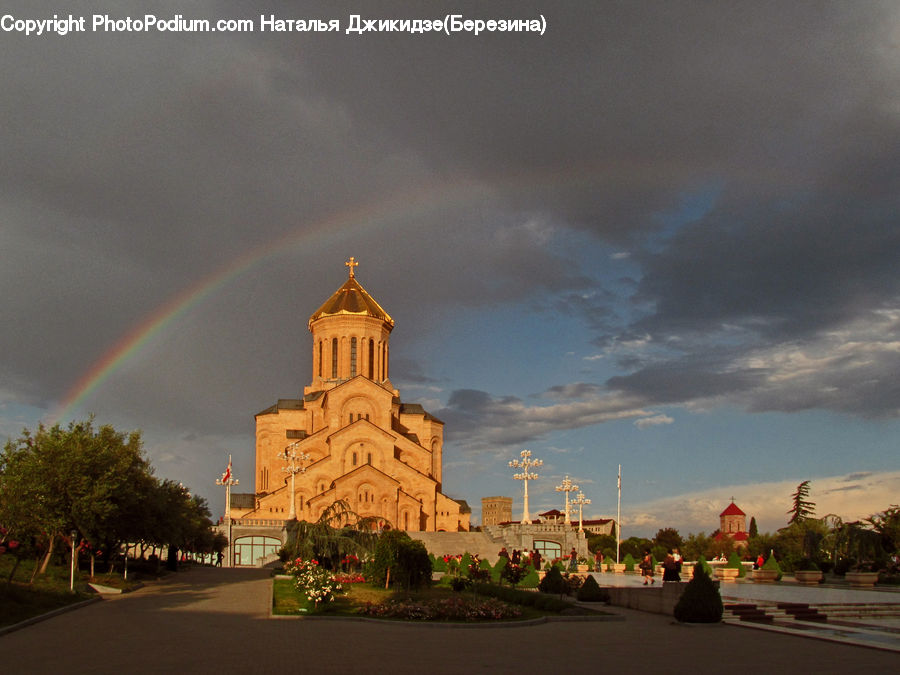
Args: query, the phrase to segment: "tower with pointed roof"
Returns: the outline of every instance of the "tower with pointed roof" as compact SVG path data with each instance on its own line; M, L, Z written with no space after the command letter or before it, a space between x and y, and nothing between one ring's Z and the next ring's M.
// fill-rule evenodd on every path
M308 327L312 335L312 377L299 399L281 399L256 415L256 470L254 499L243 501L244 507L230 513L243 524L287 519L292 505L298 519L313 522L335 501L345 500L358 515L376 517L396 528L413 531L468 530L470 510L464 502L455 501L442 493L443 423L416 403L404 403L389 379L389 338L395 322L355 278L356 260L350 257L348 280L309 317ZM286 453L295 455L304 466L293 475L293 495L286 470Z

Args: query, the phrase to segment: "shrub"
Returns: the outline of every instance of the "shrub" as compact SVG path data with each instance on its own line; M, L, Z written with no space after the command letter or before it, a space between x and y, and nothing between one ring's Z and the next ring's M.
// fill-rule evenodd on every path
M537 588L539 584L540 580L538 572L530 565L526 568L527 572L525 576L518 585L522 588Z
M500 578L510 583L513 588L522 581L527 574L527 568L513 563L507 563L500 571Z
M576 595L577 600L587 602L609 602L610 597L608 589L602 589L598 584L595 578L590 574L585 580L581 587L578 591Z
M712 577L713 573L712 567L708 563L703 555L700 555L698 558L697 564L700 564L703 568L704 571L707 576Z
M623 562L625 565L625 571L634 571L635 567L636 561L630 553L628 553L623 560Z
M432 564L432 570L435 572L448 572L448 566L446 562L443 557L437 557L430 555L431 560Z
M746 576L746 570L744 566L741 561L740 555L736 552L732 552L729 556L725 567L730 568L739 569L739 578L742 578Z
M562 595L566 593L567 589L566 581L564 580L558 567L554 566L546 574L544 578L539 584L538 589L543 593Z
M679 622L702 623L715 623L720 621L724 610L722 601L718 589L705 571L702 564L698 562L695 566L692 580L687 585L674 609L674 616Z
M399 581L408 591L431 583L432 566L426 548L421 541L411 539L407 534L399 530L388 530L380 536L375 548L374 556L366 575L376 586Z
M804 558L795 566L795 571L821 571L820 566L813 560L809 558Z
M780 567L773 554L765 562L762 567L762 569L776 570L778 573L776 577L777 582L781 580L783 575Z

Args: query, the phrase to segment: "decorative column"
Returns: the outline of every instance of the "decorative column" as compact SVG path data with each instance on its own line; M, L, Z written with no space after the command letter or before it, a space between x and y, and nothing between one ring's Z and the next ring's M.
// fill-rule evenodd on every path
M285 448L277 457L285 461L288 464L282 468L282 472L290 474L290 502L288 520L296 520L295 493L295 475L298 473L305 473L306 469L302 464L310 459L309 455L303 451L299 451L295 448L301 441L296 441Z
M239 480L233 477L232 468L232 456L229 454L229 461L226 470L222 475L221 478L216 480L216 484L225 486L226 492L225 515L225 522L228 528L228 567L234 567L234 550L232 538L232 520L230 512L231 506L230 502L231 492L231 487L239 484Z
M579 509L579 532L584 532L583 525L583 506L586 504L591 504L591 500L585 497L584 492L579 492L576 498L572 499L572 503L578 505Z
M513 478L517 480L522 480L524 484L524 495L522 524L531 524L528 502L528 481L539 478L538 474L531 471L532 468L542 466L543 461L539 459L531 459L531 451L527 450L521 450L520 455L521 459L516 459L509 462L509 468L522 469L522 472L514 474Z

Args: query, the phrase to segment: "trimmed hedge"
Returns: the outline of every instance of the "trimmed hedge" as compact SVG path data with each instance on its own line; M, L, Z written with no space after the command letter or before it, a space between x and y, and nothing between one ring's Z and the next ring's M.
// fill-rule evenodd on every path
M674 609L673 614L678 621L692 623L715 623L720 622L724 609L719 590L704 569L699 561L695 566L692 580L688 583Z

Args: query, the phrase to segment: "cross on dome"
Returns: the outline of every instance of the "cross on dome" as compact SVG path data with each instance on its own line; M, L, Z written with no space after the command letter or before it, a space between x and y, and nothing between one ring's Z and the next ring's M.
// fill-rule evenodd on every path
M355 275L354 271L354 267L359 266L359 263L355 261L355 258L351 256L348 261L343 264L349 267L349 277L353 279Z

